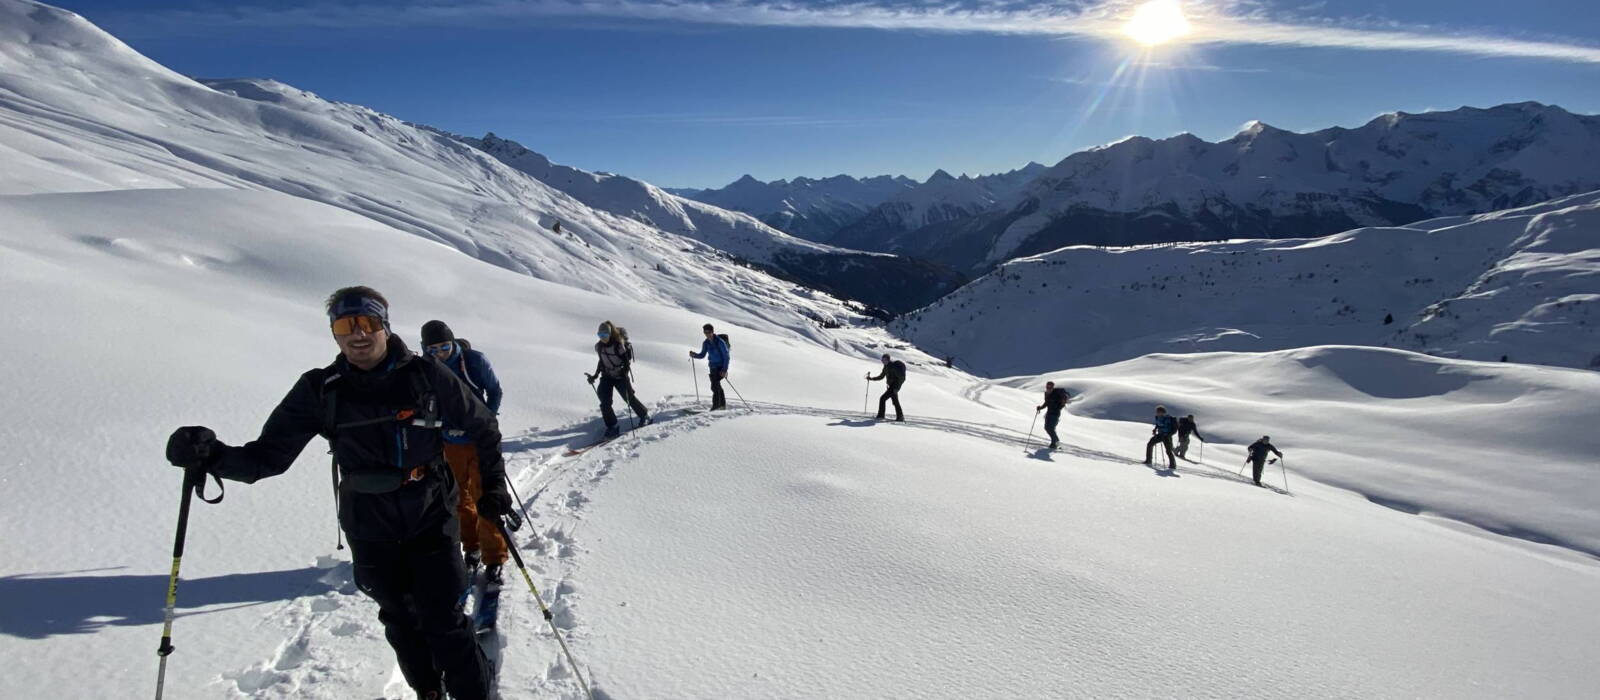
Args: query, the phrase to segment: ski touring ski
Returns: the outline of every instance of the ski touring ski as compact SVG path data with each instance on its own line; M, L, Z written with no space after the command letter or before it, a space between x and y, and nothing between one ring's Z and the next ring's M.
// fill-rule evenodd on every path
M580 455L590 450L604 445L619 438L620 436L603 438L595 442L586 445L568 449L563 456L568 457Z
M498 615L502 583L488 580L486 576L484 581L479 584L479 592L473 614L474 624L480 634L497 629Z

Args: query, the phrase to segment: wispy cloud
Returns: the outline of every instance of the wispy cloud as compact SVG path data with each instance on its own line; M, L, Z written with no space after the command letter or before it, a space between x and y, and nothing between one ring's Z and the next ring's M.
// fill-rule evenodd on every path
M140 15L138 25L144 31L180 31L198 28L261 27L327 28L426 26L499 26L546 23L558 19L604 18L650 22L676 22L708 25L876 29L881 30L1083 37L1120 40L1124 20L1136 0L1064 1L1042 6L1007 0L973 0L941 3L837 0L803 3L791 0L399 0L382 3L359 0L355 2L317 2L290 7L232 5ZM1258 0L1223 0L1215 4L1185 3L1194 27L1188 42L1336 48L1373 51L1420 51L1600 64L1600 47L1568 40L1526 38L1405 26L1381 21L1271 16ZM1323 9L1314 3L1294 11L1313 12Z
M859 126L880 121L889 121L882 119L840 118L800 115L744 115L701 113L637 113L633 114L605 114L584 116L583 120L622 122L643 122L669 124L719 126L770 127L844 127Z

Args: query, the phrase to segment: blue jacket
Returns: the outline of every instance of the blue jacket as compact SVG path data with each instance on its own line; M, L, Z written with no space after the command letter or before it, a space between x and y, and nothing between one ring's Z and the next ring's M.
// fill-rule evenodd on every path
M692 355L696 360L709 357L708 364L711 370L724 370L728 368L731 360L731 352L726 342L715 335L711 338L703 341L701 351Z
M1163 415L1154 417L1154 423L1159 435L1170 435L1177 431L1177 421L1175 417L1171 415Z
M502 388L489 362L481 352L468 348L464 348L459 340L455 344L455 351L441 362L466 383L470 392L486 404L490 411L497 415L503 398ZM464 436L452 436L455 431L447 429L444 434L447 442L458 444L470 441Z

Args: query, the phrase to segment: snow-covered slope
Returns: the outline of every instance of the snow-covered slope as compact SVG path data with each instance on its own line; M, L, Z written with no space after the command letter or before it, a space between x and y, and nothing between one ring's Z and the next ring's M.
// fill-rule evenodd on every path
M1049 454L1026 442L1042 376L987 381L944 367L872 329L819 330L807 315L840 307L723 261L704 244L590 207L446 136L260 80L219 84L240 98L169 75L65 12L0 0L0 312L12 340L0 355L5 553L0 559L0 645L6 697L118 698L150 694L180 478L161 456L173 426L206 423L230 443L249 439L300 372L333 359L321 300L339 285L370 283L390 297L396 332L414 344L421 323L439 317L489 355L507 392L500 417L509 472L531 517L517 541L599 698L1066 697L1586 697L1600 682L1592 657L1600 616L1592 431L1578 430L1600 398L1591 374L1555 368L1444 360L1394 351L1318 348L1266 356L1163 357L1055 375L1082 397L1061 425L1069 448ZM222 505L195 504L182 570L167 698L406 698L371 601L355 589L346 553L335 550L326 456L318 439L287 474L252 485L230 484ZM576 458L563 453L600 432L594 396L579 374L593 368L593 328L603 318L627 327L637 350L636 383L659 422ZM503 698L580 698L578 687L532 599L512 576L501 615ZM1199 413L1213 443L1175 476L1138 465L1150 402ZM698 379L684 357L708 319L733 336L732 412L690 415ZM906 424L873 424L861 412L862 375L880 349L910 361ZM1256 489L1234 475L1243 440L1269 431L1289 456L1291 488ZM1545 228L1509 220L1543 242L1527 273L1573 275L1569 215L1552 206Z
M800 177L763 183L748 174L722 188L696 191L685 196L724 208L749 213L769 225L799 237L816 241L826 241L842 228L858 220L878 204L917 185L915 181L903 176L878 176L859 179L845 175L816 179Z
M1423 221L1406 227L1359 229L1319 239L1257 240L1135 248L1074 247L1009 262L944 299L897 320L893 329L936 355L956 355L960 365L996 376L1109 363L1155 352L1260 351L1326 344L1384 345L1461 358L1536 363L1579 368L1600 368L1600 191L1485 215Z
M660 300L822 340L818 325L858 317L839 300L751 270L702 243L588 205L514 169L451 136L355 105L332 102L283 84L264 80L218 80L200 84L151 62L76 15L32 2L0 0L0 150L7 165L0 172L0 193L19 194L168 187L217 187L270 189L344 208L508 269L623 299Z
M1591 454L1600 453L1600 433L1572 430L1573 409L1600 392L1600 372L1450 360L1391 349L1345 346L1321 346L1265 353L1154 354L1115 364L1048 375L1083 401L1072 406L1078 416L1125 421L1147 421L1155 404L1165 404L1177 415L1195 414L1203 436L1216 443L1247 444L1267 432L1285 453L1295 474L1347 489L1395 510L1447 518L1496 532L1600 556L1600 480L1594 477ZM1014 383L1043 392L1042 378ZM1241 460L1218 460L1238 468Z
M1360 226L1398 225L1433 216L1472 214L1519 206L1600 188L1600 116L1576 115L1554 106L1528 102L1481 109L1466 107L1446 112L1386 114L1357 129L1332 128L1301 135L1254 121L1231 139L1212 144L1187 133L1158 141L1139 136L1069 156L1033 181L1023 194L994 212L937 233L944 246L929 257L958 267L986 269L1012 258L1076 244L1119 245L1167 241L1323 235Z
M920 261L842 249L794 237L770 227L746 213L731 211L671 194L648 183L609 173L595 173L553 163L543 155L490 133L481 139L467 138L463 140L515 168L593 208L637 220L661 230L700 240L741 260L761 266L806 285L898 313L932 302L965 281L952 270Z
M391 297L397 332L410 341L427 318L443 318L493 359L508 393L501 417L510 472L533 517L518 542L599 697L818 697L1305 696L1583 697L1600 679L1588 656L1600 630L1600 574L1595 517L1591 432L1569 429L1600 397L1592 376L1570 370L1441 360L1394 352L1328 348L1263 357L1165 358L1054 375L1083 397L1061 426L1070 448L1053 454L1023 447L1040 377L988 382L931 365L913 352L905 425L871 423L859 411L863 359L712 317L735 338L733 413L684 415L694 395L683 356L705 315L540 282L335 207L264 190L170 189L0 196L0 307L18 339L0 359L9 382L0 437L8 447L7 554L0 563L0 654L10 661L6 687L25 696L128 697L150 692L179 477L160 457L172 426L207 423L229 442L249 438L298 373L333 356L319 302L333 286L364 281ZM353 587L348 560L334 550L325 456L316 442L285 476L230 488L221 506L196 505L188 538L167 690L173 698L404 698L372 604ZM600 317L628 326L639 352L638 386L661 422L576 459L561 453L599 431L593 396L578 374L592 367L591 331ZM505 697L577 698L577 687L529 595L509 588L502 613ZM1201 414L1207 464L1185 464L1175 478L1137 465L1151 402ZM1257 489L1234 475L1242 441L1268 431L1290 458L1290 491Z
M940 241L912 233L949 222L962 221L991 210L998 205L1011 202L1037 177L1048 169L1043 165L1031 162L1024 167L1004 173L974 177L965 174L955 177L941 169L915 188L898 194L883 202L858 221L840 230L829 241L837 245L865 250L893 252L922 257Z

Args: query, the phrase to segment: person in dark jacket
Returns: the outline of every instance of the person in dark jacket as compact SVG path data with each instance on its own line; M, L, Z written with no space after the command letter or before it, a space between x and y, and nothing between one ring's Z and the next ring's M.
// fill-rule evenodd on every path
M1063 408L1070 400L1070 394L1063 388L1057 388L1054 381L1046 382L1044 403L1036 407L1036 415L1039 410L1047 409L1045 416L1045 432L1050 436L1051 441L1048 449L1056 449L1059 444L1059 438L1056 432Z
M617 417L612 407L613 391L620 393L639 419L640 425L648 425L650 420L647 410L637 398L630 377L631 363L634 359L633 350L624 330L605 320L598 327L595 347L598 357L595 373L586 376L591 384L599 380L597 391L600 399L603 419L606 427L605 437L617 437L620 432Z
M896 421L903 422L904 418L899 396L899 391L906 378L906 367L902 361L894 360L887 353L882 356L883 368L878 376L867 375L868 381L885 380L887 388L880 398L879 410L875 419L880 420L885 420L887 402L892 400L896 413Z
M712 392L712 403L711 410L721 410L726 408L724 392L720 383L726 377L731 361L731 352L727 341L715 333L713 325L707 322L703 327L703 334L705 335L700 352L689 351L690 357L696 359L708 359L709 373Z
M1198 440L1205 441L1199 432L1193 414L1189 414L1179 419L1177 424L1178 434L1178 443L1175 452L1178 457L1186 459L1186 453L1189 446L1191 433Z
M443 458L442 421L462 430L476 448L483 493L476 506L491 519L510 511L497 419L460 379L435 359L414 355L390 330L387 300L368 287L349 287L336 291L326 302L331 329L341 352L330 366L306 371L272 412L257 439L240 446L225 445L207 428L192 425L177 429L168 440L167 457L176 466L201 469L222 478L249 483L285 472L318 433L329 440L335 463L339 523L349 539L356 585L379 604L379 615L403 676L420 697L436 697L446 690L454 698L477 700L490 695L490 667L470 622L456 605L467 579L458 551L457 484Z
M465 564L470 573L480 562L485 565L484 578L491 585L503 585L503 567L508 557L507 546L495 522L478 516L476 501L482 494L482 486L479 482L478 451L464 430L446 424L443 431L444 455L462 494L456 509ZM503 396L502 388L487 358L463 339L457 339L447 324L439 320L431 320L421 327L421 341L425 354L441 362L466 384L471 393L497 415Z
M1280 460L1284 455L1271 444L1269 436L1264 436L1257 441L1248 446L1246 462L1253 466L1253 482L1258 486L1262 486L1261 478L1267 459L1267 454L1270 452L1277 455Z
M1158 406L1155 408L1154 427L1151 438L1147 443L1144 465L1152 465L1152 449L1158 444L1163 446L1167 457L1170 470L1176 471L1176 460L1173 447L1172 438L1177 429L1177 422L1172 416L1168 415L1165 406Z

